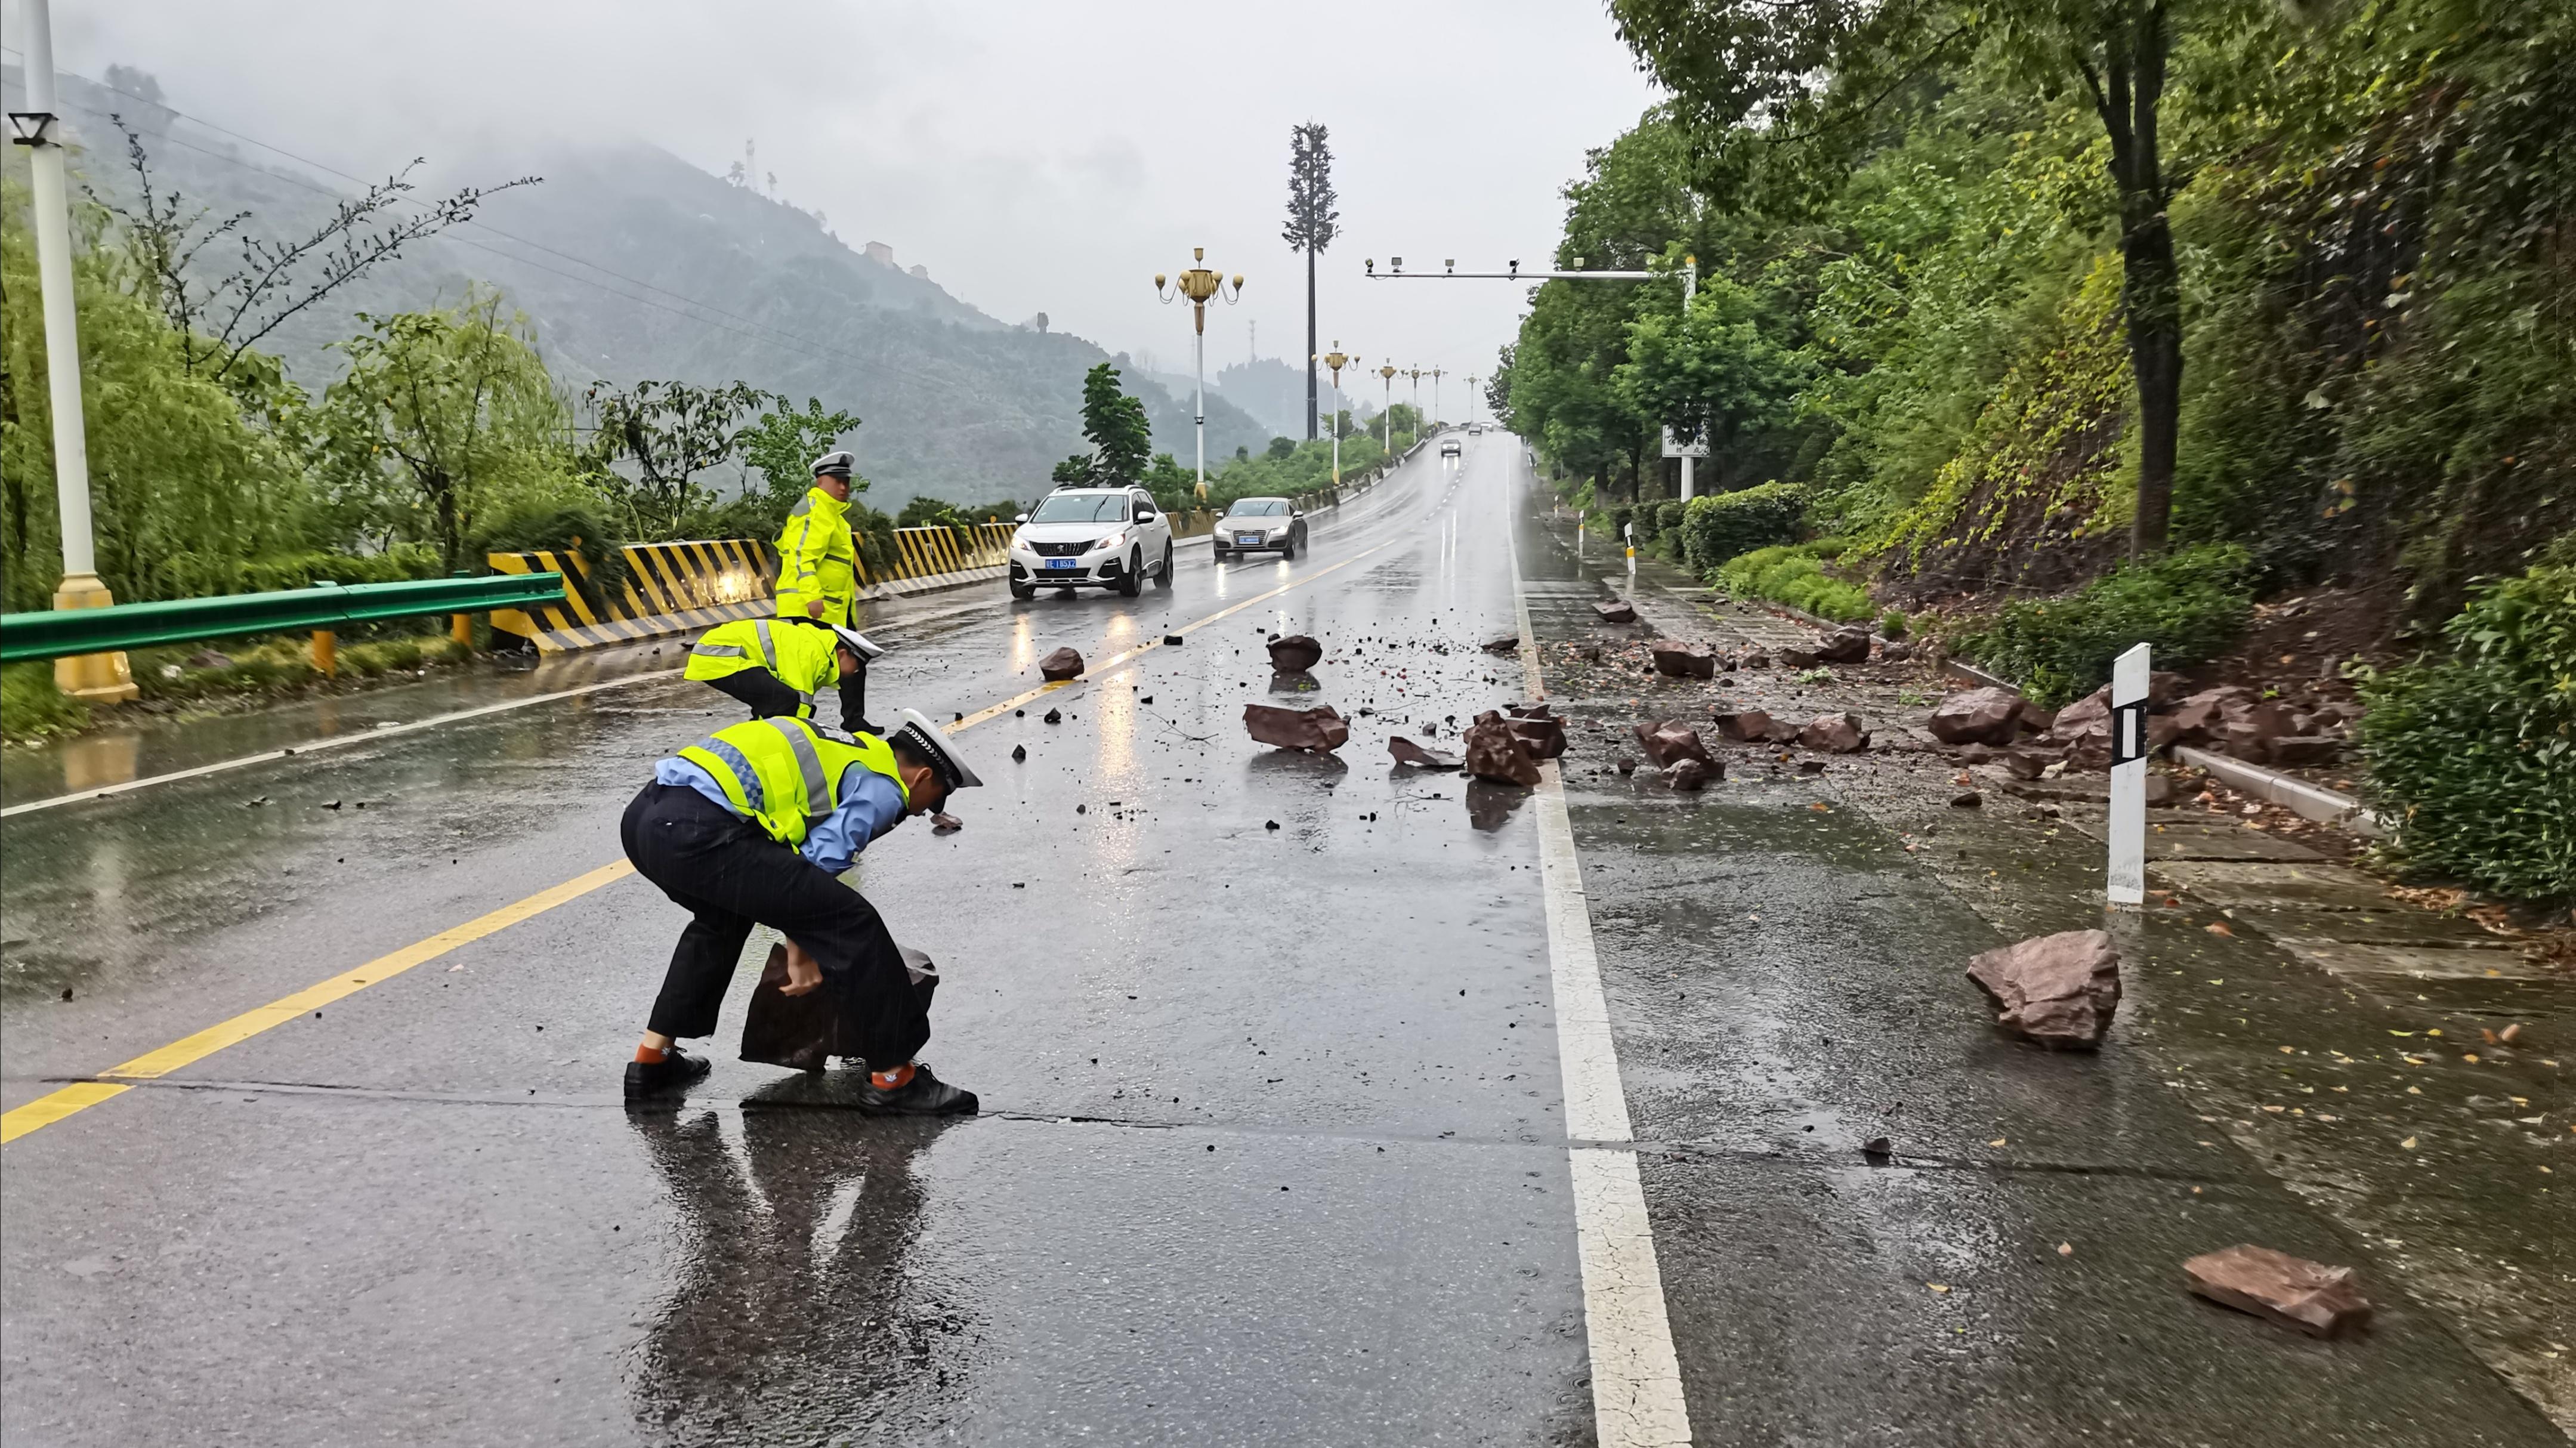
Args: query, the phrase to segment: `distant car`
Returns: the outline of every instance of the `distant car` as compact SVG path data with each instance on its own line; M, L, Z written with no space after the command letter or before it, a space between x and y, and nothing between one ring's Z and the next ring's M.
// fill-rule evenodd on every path
M1256 497L1237 500L1214 526L1212 538L1213 557L1220 561L1235 553L1275 551L1284 559L1293 559L1306 540L1304 516L1289 499L1280 497Z
M1444 439L1441 448L1441 456L1445 458L1462 456L1463 450L1463 442L1454 436Z
M1481 435L1486 431L1485 424L1479 422L1470 424L1468 430L1471 435Z
M1170 524L1142 488L1064 487L1047 495L1032 513L1021 514L1009 548L1009 588L1013 599L1028 600L1041 588L1111 587L1127 598L1139 595L1147 575L1166 588L1172 582L1173 552Z

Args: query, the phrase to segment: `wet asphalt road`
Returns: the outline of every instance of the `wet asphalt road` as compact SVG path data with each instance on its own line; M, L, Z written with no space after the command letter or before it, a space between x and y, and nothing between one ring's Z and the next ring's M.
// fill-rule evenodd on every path
M12 1443L1285 1443L1586 1443L1594 1431L1534 814L1521 794L1388 767L1383 739L1520 695L1518 666L1476 646L1514 628L1510 528L1527 484L1513 440L1490 435L1457 468L1428 457L1316 525L1307 557L1216 566L1187 548L1175 587L1136 599L944 595L890 611L871 703L967 714L1032 687L1036 657L1069 642L1095 661L1180 628L1186 636L961 736L990 787L960 798L958 835L911 822L870 851L864 884L897 932L944 966L928 1060L985 1099L973 1121L888 1124L847 1110L847 1087L731 1060L747 980L713 1043L716 1074L677 1111L628 1114L615 1091L681 915L639 879L617 881L9 1144L0 1160L0 1437ZM1700 1443L2531 1443L2555 1436L2440 1327L2386 1291L2381 1328L2361 1343L2315 1344L2191 1300L2174 1285L2179 1258L2247 1238L2340 1261L2333 1232L2188 1115L2137 1056L2039 1057L1975 1030L1956 968L1995 934L1827 788L1755 779L1687 800L1576 772L1568 787L1692 1424ZM617 814L656 758L730 717L708 690L644 682L357 747L31 814L0 823L0 1104L11 1106L612 861ZM1369 710L1338 759L1268 753L1241 737L1239 706L1274 687L1260 643L1266 631L1313 632L1331 648L1311 701ZM1529 527L1517 548L1540 638L1581 636L1596 585ZM1853 1147L1888 1130L1906 1164L1865 1168ZM1567 702L1624 728L1626 699Z

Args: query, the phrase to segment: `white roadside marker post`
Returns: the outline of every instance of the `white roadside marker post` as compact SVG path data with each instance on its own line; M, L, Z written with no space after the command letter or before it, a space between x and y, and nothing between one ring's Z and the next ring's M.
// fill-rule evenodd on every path
M2144 898L2145 791L2147 767L2147 716L2151 674L2150 647L2141 641L2116 659L2111 686L2112 758L2109 789L2107 897L2113 906L2143 906Z

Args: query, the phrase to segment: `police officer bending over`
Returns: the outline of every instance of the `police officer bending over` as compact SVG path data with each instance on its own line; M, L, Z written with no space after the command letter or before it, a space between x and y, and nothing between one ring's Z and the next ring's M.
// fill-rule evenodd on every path
M938 810L952 791L981 784L944 733L917 711L907 710L892 736L850 735L785 716L733 725L659 763L623 818L621 842L638 871L695 916L681 934L624 1087L630 1101L678 1091L709 1072L709 1061L680 1050L674 1038L708 1036L755 922L787 936L791 995L825 987L839 996L843 1034L870 1068L860 1105L885 1114L964 1114L977 1110L976 1095L940 1081L913 1057L929 1036L927 1017L898 948L870 902L836 879L870 843L908 817Z
M855 630L837 626L822 630L790 627L779 621L761 618L732 621L709 630L690 650L683 677L705 683L747 706L755 719L783 716L812 718L814 697L826 683L841 683L845 732L877 733L864 716L865 664L884 651Z

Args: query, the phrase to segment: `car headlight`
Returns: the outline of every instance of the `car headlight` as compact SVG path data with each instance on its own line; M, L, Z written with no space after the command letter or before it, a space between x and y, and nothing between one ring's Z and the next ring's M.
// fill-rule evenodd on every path
M1114 549L1122 545L1126 538L1126 533L1122 530L1098 541L1093 546L1093 551L1097 551Z

